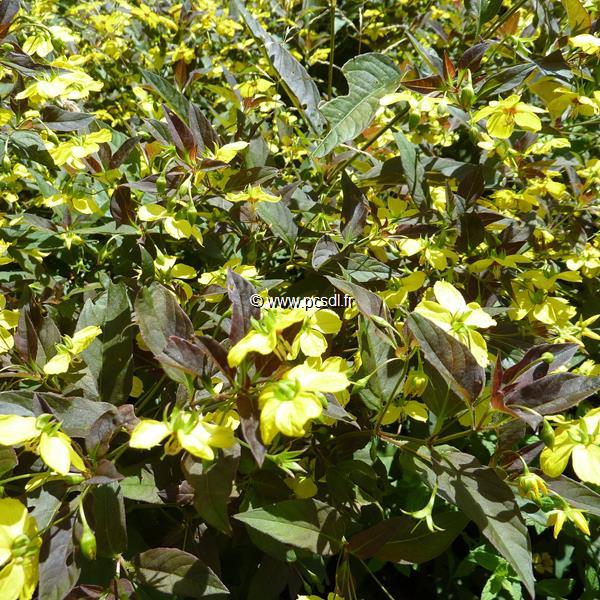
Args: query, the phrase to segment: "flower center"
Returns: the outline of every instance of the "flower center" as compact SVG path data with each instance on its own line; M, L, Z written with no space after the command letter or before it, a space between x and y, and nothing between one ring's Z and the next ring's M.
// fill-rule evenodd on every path
M27 552L30 544L30 540L28 536L24 534L21 534L14 539L11 548L11 553L13 558L23 557Z

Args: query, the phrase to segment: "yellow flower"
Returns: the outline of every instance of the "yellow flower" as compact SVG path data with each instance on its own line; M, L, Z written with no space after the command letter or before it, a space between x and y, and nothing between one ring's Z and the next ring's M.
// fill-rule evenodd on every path
M533 564L534 568L538 573L542 574L546 573L551 574L554 572L553 565L554 567L554 562L552 558L549 553L545 552L541 553L533 553Z
M260 186L249 186L246 190L238 192L234 192L227 194L227 200L234 203L239 202L249 202L253 204L259 202L265 202L274 203L279 202L281 198L267 192Z
M49 152L57 166L61 166L67 164L75 169L81 169L85 168L85 164L81 159L86 157L98 151L101 143L109 142L112 138L112 133L107 129L90 134L81 136L60 144L58 146L49 148Z
M287 328L294 324L304 320L306 315L305 311L301 309L270 309L265 312L261 320L252 322L252 329L248 332L246 336L239 341L229 350L228 357L228 362L231 367L235 367L239 365L250 352L256 352L263 355L271 354L275 350L280 339L280 333Z
M452 250L447 247L439 248L433 238L421 238L419 239L409 238L397 240L397 244L402 254L406 256L412 256L420 252L421 253L420 260L420 264L428 263L437 270L443 271L447 269L449 262L453 262L458 259L458 255Z
M152 419L142 419L132 432L129 444L131 448L142 449L149 449L158 445L168 438L164 445L165 454L172 455L178 454L181 450L185 450L194 456L208 460L214 460L214 453L213 448L229 448L236 442L232 431L240 420L234 419L226 419L223 424L218 424L212 421L213 415L202 415L196 412L191 412L175 410L167 421L159 421Z
M569 270L573 271L577 271L581 270L584 276L591 278L596 276L600 271L600 249L597 248L588 243L585 247L578 250L576 254L568 256L566 260L566 265Z
M28 417L16 415L0 415L0 446L18 447L25 445L26 449L36 452L42 459L44 463L54 471L62 475L68 474L72 465L80 471L85 471L85 466L80 456L73 450L71 440L68 436L59 430L60 426L50 414L43 414L38 417Z
M584 516L582 511L566 506L562 509L558 509L551 511L548 514L547 526L554 526L553 536L556 540L566 520L570 521L581 531L586 535L590 536L589 526L587 521Z
M227 274L229 269L252 282L261 278L254 266L241 264L241 258L233 258L224 263L217 271L205 272L198 278L200 284L206 286L216 286L225 288L227 284ZM220 302L225 294L217 292L209 295L206 291L204 297L207 302Z
M329 309L321 309L310 312L305 320L299 333L293 341L289 358L295 359L301 349L306 357L319 357L327 350L327 341L324 334L337 334L340 330L342 322L338 315L333 311Z
M158 204L146 204L138 207L138 217L141 221L152 222L162 220L166 232L174 239L186 239L193 237L200 244L202 244L202 235L199 229L186 219L178 218L177 214L169 211L164 207Z
M13 310L5 309L6 304L6 300L5 296L0 296L0 353L10 352L14 345L14 339L10 331L16 327L17 327L19 319L19 310Z
M600 54L600 38L594 36L589 34L582 34L569 38L568 43L575 48L579 48L583 52L590 55L595 54Z
M473 302L467 304L461 294L452 284L442 281L437 281L433 289L437 302L426 300L420 302L415 311L432 321L448 333L469 347L478 363L484 367L488 365L487 348L485 340L476 329L481 328L487 328L496 325L496 321L489 316L477 303Z
M532 320L536 320L547 325L564 325L575 315L576 309L570 306L568 301L561 297L557 297L549 296L545 289L536 289L531 284L521 285L517 282L513 281L513 289L514 299L509 312L509 317L513 320L520 320L527 316Z
M580 115L587 116L592 116L599 110L594 101L588 97L579 95L578 93L561 86L554 90L555 97L548 105L548 111L553 118L559 118L568 108L570 117L576 117Z
M86 99L91 91L98 91L102 89L103 84L94 80L86 73L82 71L76 70L58 74L54 73L46 74L39 74L40 79L35 80L16 96L17 100L29 98L35 103L39 103L49 99L54 99L58 98L68 100ZM66 66L61 64L56 64L53 66L62 67Z
M402 421L407 417L420 422L427 422L429 413L425 404L414 400L410 400L397 405L393 404L389 406L381 422L382 425L388 425L395 422Z
M0 504L0 597L4 600L28 600L32 598L38 582L38 564L41 539L38 535L36 520L28 514L26 506L16 499L8 498L1 498Z
M44 373L52 375L67 372L74 357L84 351L102 331L98 326L88 326L75 333L72 337L65 335L62 343L56 346L57 353L43 366Z
M426 277L425 273L420 271L416 271L407 276L399 279L392 279L390 282L390 289L383 292L379 295L385 300L387 306L392 309L401 306L407 299L410 292L416 291L422 287L425 281Z
M579 478L583 481L592 483L600 486L600 407L590 411L583 417L575 421L561 425L556 430L553 448L545 447L540 456L540 466L544 473L551 477L558 477L565 469L570 458L572 458L573 469Z
M269 444L279 432L289 437L303 437L306 433L308 423L321 415L325 398L322 394L339 392L347 388L351 384L344 373L331 371L318 371L304 363L293 368L285 374L283 378L276 382L267 384L261 393L258 400L260 411L260 424L261 436L264 443Z
M514 94L503 100L490 102L489 106L483 108L476 112L472 120L477 122L483 119L487 118L487 123L486 127L490 136L502 139L506 139L510 137L516 126L527 131L539 131L542 127L540 119L535 113L542 113L547 112L543 109L526 104L520 101L520 95Z

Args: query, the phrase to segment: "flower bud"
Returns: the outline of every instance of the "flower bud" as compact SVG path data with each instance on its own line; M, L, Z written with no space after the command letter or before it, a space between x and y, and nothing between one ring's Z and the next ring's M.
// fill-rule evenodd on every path
M422 396L429 382L427 375L421 370L411 370L408 375L404 383L403 389L404 395L410 395L419 397Z
M554 360L555 359L554 355L550 352L545 352L541 355L540 359L548 364L551 364Z
M470 70L467 70L465 81L461 87L460 96L460 102L463 108L469 109L472 105L475 99L475 93L473 88Z
M545 481L541 477L536 474L526 470L518 479L519 492L522 498L528 498L533 501L539 502L542 495L548 495L548 489Z
M548 448L552 449L554 447L555 435L554 431L550 423L544 418L540 432L540 438Z
M97 547L96 538L94 533L86 522L83 525L83 531L79 541L81 551L85 558L89 560L94 560L96 557Z

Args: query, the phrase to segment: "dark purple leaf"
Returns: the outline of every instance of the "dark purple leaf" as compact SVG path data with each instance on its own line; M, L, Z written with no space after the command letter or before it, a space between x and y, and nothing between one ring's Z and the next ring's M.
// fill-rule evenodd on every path
M236 401L242 431L244 438L249 445L252 453L259 467L262 466L266 452L266 449L262 441L260 434L260 414L256 400L244 392L239 392Z
M520 385L505 397L505 405L535 430L542 422L542 415L549 415L564 411L574 406L600 389L600 377L589 377L577 375L570 373L553 373L525 385ZM534 413L525 409L534 409Z
M343 171L341 177L343 197L343 202L340 225L342 234L346 240L355 238L362 234L365 225L369 210L368 202L364 193L354 184L345 171Z
M244 337L250 328L251 318L260 319L260 308L255 306L250 302L250 298L258 293L256 288L241 276L228 268L227 281L227 290L228 296L232 305L232 312L230 334L231 342L234 344Z
M453 391L467 403L472 404L480 395L485 383L485 371L477 362L468 348L432 322L421 315L413 312L407 319L407 325L415 337L422 351L425 358L440 374Z

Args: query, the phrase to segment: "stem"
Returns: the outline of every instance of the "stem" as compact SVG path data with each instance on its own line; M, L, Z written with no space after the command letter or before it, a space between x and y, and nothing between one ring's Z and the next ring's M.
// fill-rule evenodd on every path
M329 99L332 99L333 85L334 55L335 45L335 17L337 0L330 0L330 5L329 9L330 17L330 27L329 31L330 41L329 43L330 47L327 94Z

